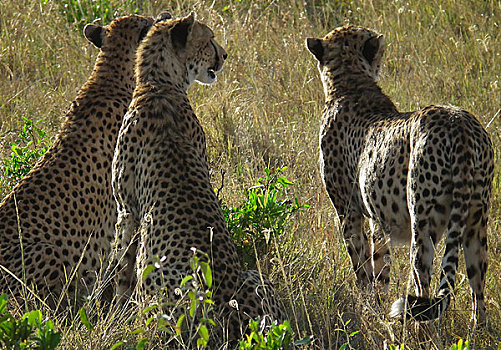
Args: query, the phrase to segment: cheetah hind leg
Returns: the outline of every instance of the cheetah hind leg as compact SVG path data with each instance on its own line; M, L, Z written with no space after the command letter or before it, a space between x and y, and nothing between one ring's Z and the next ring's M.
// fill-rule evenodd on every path
M407 296L407 309L404 297L393 304L390 316L395 317L403 314L406 308L407 312L405 316L420 321L427 321L440 317L448 307L455 282L458 260L459 247L466 232L473 186L473 167L471 154L461 155L455 147L451 153L452 194L449 219L445 244L445 253L442 259L442 273L438 292L436 297L430 298L429 293L432 266L436 240L443 228L440 222L444 215L445 201L441 203L434 197L435 204L430 198L430 192L426 190L433 184L420 180L426 177L426 169L418 166L424 162L423 155L432 154L435 147L429 141L421 144L421 150L416 150L411 160L408 183L408 189L412 190L408 194L411 217L412 240L411 245L411 265L413 273L413 279L416 289L416 296ZM439 183L437 188L447 188L447 183ZM465 162L459 162L458 157L469 160ZM463 141L459 141L455 144L460 145Z
M110 275L116 277L116 296L122 301L130 296L135 283L134 275L137 247L137 236L139 225L130 213L124 211L119 213L116 225L116 236L108 270Z
M387 236L379 223L371 219L370 222L370 226L372 234L371 241L371 260L373 275L374 288L376 292L376 300L379 304L383 298L387 293L389 288L390 260L391 256L388 237Z
M488 261L487 250L487 228L488 204L480 205L481 206L471 208L468 220L468 228L463 239L463 247L465 263L471 289L473 302L472 323L483 327L486 323L486 310L484 296L485 275L487 270Z
M238 339L245 333L250 319L255 319L259 317L262 326L268 327L274 322L282 322L285 318L282 305L276 296L274 289L270 281L256 270L249 270L243 272L241 276L242 283L233 296L226 311L230 313L225 317L226 321L225 331L227 330L229 339Z
M372 269L369 242L366 234L363 229L363 224L364 220L362 215L357 213L351 212L346 215L342 221L342 230L344 242L351 260L356 276L356 280L358 287L364 290L370 289L373 278L373 273Z

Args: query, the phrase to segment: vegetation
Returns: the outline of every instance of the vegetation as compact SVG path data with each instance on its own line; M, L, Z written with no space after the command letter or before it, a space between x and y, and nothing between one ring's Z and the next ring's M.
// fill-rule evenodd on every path
M239 207L229 207L223 203L222 208L229 229L245 268L254 268L256 263L256 251L260 256L268 252L268 248L271 243L270 239L276 238L285 233L292 215L302 209L307 209L308 205L299 203L297 197L290 199L287 194L287 187L294 184L283 175L286 168L271 169L265 169L265 178L258 178L256 185L246 189L246 198Z
M225 180L219 196L230 212L230 219L237 219L251 199L249 189L261 196L267 180L260 181L264 170L286 168L282 174L295 185L278 186L277 204L289 197L290 204L305 203L309 208L288 215L281 231L264 250L258 251L255 262L275 284L287 312L290 329L299 339L313 335L309 348L379 349L388 348L495 349L501 341L501 239L498 233L501 221L501 177L499 172L501 96L501 3L496 0L444 0L437 4L421 0L370 1L354 0L305 0L252 1L248 0L108 1L2 0L0 4L0 116L0 158L8 163L12 158L12 143L25 148L29 142L20 138L28 119L51 139L77 90L87 78L97 54L96 49L85 41L80 30L82 23L101 18L104 24L116 15L134 12L153 15L166 8L175 16L195 11L198 17L213 27L217 38L230 54L225 67L214 87L193 86L188 93L207 135L209 161L213 169L213 184L217 189ZM318 132L324 96L314 61L305 48L304 41L307 36L322 36L335 27L344 24L359 24L377 29L385 35L387 45L380 84L401 110L413 110L431 104L454 104L474 112L491 133L496 150L496 174L489 231L489 266L486 289L489 324L486 330L471 331L469 320L471 309L470 293L463 262L458 275L454 298L443 320L417 328L413 323L403 324L387 317L392 301L406 292L409 269L407 249L395 249L388 294L381 304L355 286L353 270L340 236L336 215L321 183L318 168ZM106 311L98 306L90 308L91 331L75 315L73 323L51 315L49 310L41 310L54 321L54 328L61 334L60 349L92 348L107 349L121 341L120 349L136 349L147 336L135 330L144 326L149 317L140 306ZM61 4L89 6L100 9L72 19L61 9ZM248 226L241 238L247 253L254 253L243 241L264 233ZM154 348L155 341L164 333L156 331L144 346ZM34 141L27 148L41 151L48 144ZM2 173L2 196L8 192L4 166ZM12 309L14 320L22 320L25 313ZM439 274L436 267L432 288L436 288ZM441 256L445 248L440 247L435 254ZM44 138L33 129L37 140ZM264 185L253 190L256 182Z
M40 121L36 123L29 119L23 117L24 123L21 130L18 135L16 141L10 143L11 152L10 157L4 158L0 168L3 175L0 179L0 188L10 189L23 177L30 171L36 161L47 151L50 141L46 135L47 132L37 126Z
M49 320L43 320L41 311L37 310L25 313L18 321L7 309L7 295L4 294L0 296L0 346L4 349L30 349L51 350L56 348L61 339L61 333L55 331L53 322Z

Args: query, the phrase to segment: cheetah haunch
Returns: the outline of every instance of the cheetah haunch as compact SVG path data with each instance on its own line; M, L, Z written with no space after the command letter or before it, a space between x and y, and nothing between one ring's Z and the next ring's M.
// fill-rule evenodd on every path
M114 227L117 219L116 206L111 187L111 165L117 136L122 119L132 98L132 94L135 87L134 72L135 52L141 40L154 22L154 18L132 15L117 19L105 27L92 24L85 26L84 33L87 39L100 49L93 72L76 97L52 146L29 173L0 204L0 233L2 240L0 251L0 264L2 268L2 292L20 293L24 277L28 288L35 287L36 293L53 306L62 302L61 292L67 289L70 293L76 285L69 280L76 275L78 289L85 293L92 289L114 237ZM171 16L164 12L160 18Z
M116 261L119 267L118 296L124 296L134 289L139 280L139 291L153 297L162 290L167 292L170 301L176 300L176 291L183 277L191 274L190 260L193 255L192 247L207 254L211 257L213 276L213 299L217 309L226 315L230 313L230 339L238 338L240 325L237 319L278 314L269 283L254 272L242 272L234 244L228 232L219 202L211 186L206 153L205 134L190 104L186 91L194 81L206 84L213 84L228 54L215 40L213 32L209 27L195 20L193 14L187 17L155 23L138 50L136 70L137 85L132 102L120 131L113 163L113 189L118 204L117 243ZM146 264L153 262L155 257L163 258L163 265L151 273L143 281L142 277ZM231 300L237 300L239 313L229 306Z
M387 285L389 281L389 266L384 261L385 256L389 257L388 239L393 246L411 243L410 258L416 295L407 297L408 307L404 297L393 304L391 316L401 315L407 309L407 315L421 322L439 317L448 306L455 281L459 250L462 244L473 300L473 318L477 317L480 324L485 322L484 284L487 267L487 226L493 171L493 150L489 136L475 117L469 113L456 107L430 106L416 112L400 113L390 99L383 93L376 83L384 47L384 37L372 30L354 26L347 26L336 29L321 39L307 38L307 47L317 60L326 98L320 135L320 166L324 184L341 221L343 237L357 276L358 284L365 285L378 280ZM435 245L447 229L440 285L437 296L429 298L430 281ZM370 247L363 226L364 217L369 218L372 234Z

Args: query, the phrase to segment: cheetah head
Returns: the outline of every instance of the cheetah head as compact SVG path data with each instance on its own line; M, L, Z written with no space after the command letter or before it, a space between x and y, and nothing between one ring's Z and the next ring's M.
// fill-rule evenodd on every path
M144 40L139 50L138 67L136 73L140 70L148 73L150 77L161 74L166 78L172 79L177 76L184 81L185 86L189 87L194 81L204 84L213 84L217 78L216 73L222 70L227 54L223 48L215 40L213 31L206 25L196 20L193 13L188 16L180 18L156 22Z
M84 28L84 36L95 46L105 52L110 51L116 52L120 51L126 54L130 52L130 46L137 47L154 23L155 20L151 17L135 15L130 15L115 19L114 21L107 26L102 26L94 24L87 24ZM157 20L163 20L172 17L168 12L163 12L158 15Z
M333 74L354 74L367 76L377 82L380 68L381 60L384 50L384 36L373 30L357 26L351 26L338 27L322 38L306 38L306 45L308 49L318 61L318 67L321 74L330 72Z

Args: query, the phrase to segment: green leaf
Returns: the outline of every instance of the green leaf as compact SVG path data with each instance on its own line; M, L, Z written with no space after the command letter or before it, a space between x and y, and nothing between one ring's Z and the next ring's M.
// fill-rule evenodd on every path
M349 337L353 337L354 336L360 332L360 330L359 330L352 332L349 336Z
M154 305L149 306L145 308L142 312L144 314L145 314L152 310L159 308L159 305L158 304L154 304Z
M148 318L145 324L147 328L151 323L152 322L156 319L154 316L153 316L152 316Z
M145 333L145 330L141 328L138 328L134 330L130 333L134 335L139 334Z
M194 318L195 312L198 304L196 298L193 298L191 302L189 312L190 317L193 318Z
M199 335L204 341L204 345L207 345L209 338L209 334L208 330L206 326L202 324L199 329L198 331Z
M85 308L83 307L79 310L79 314L81 322L89 331L93 331L94 329L90 322L89 323Z
M182 328L182 324L185 318L186 314L182 314L178 319L176 323L176 334L180 334Z
M136 346L136 350L141 350L145 347L148 342L148 339L145 338L140 341L139 342Z
M145 269L142 274L142 280L144 281L148 276L155 268L155 266L153 265L148 265Z
M193 276L191 275L187 275L189 276L184 277L181 282L180 285L182 287L188 282L193 279Z
M120 341L116 343L109 349L111 350L115 350L121 346L123 346L127 344L123 341Z
M212 272L209 264L205 262L201 262L200 265L202 272L204 280L208 288L211 288L212 286Z
M310 344L313 339L313 336L311 335L309 336L304 338L295 342L294 341L294 346L297 346L306 345Z
M29 325L30 325L33 327L38 327L41 325L42 319L42 314L40 310L35 310L28 313L23 316L23 319L27 319Z

